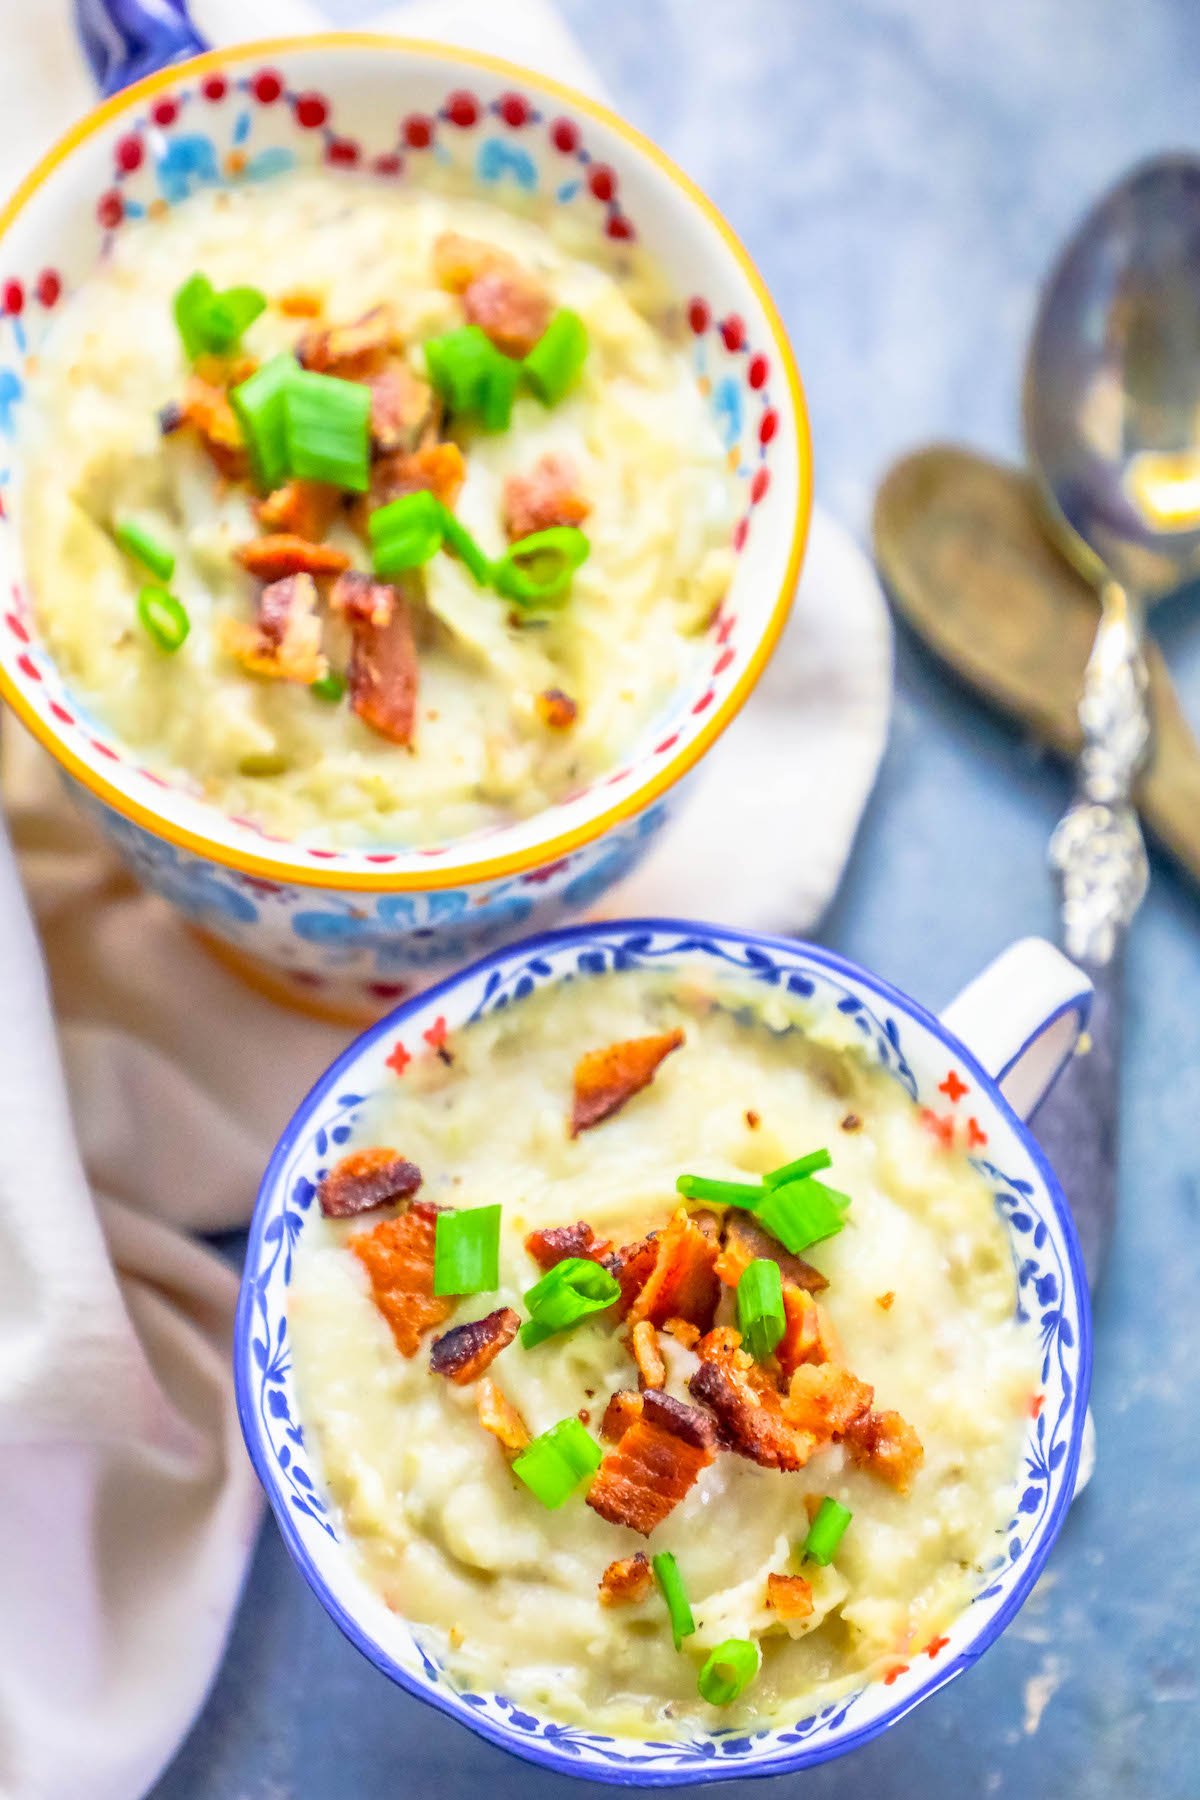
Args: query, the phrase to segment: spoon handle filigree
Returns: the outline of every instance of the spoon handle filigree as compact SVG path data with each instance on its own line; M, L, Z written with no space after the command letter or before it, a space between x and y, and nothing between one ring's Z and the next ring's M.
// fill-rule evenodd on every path
M1050 862L1060 879L1064 936L1067 953L1091 966L1109 964L1146 891L1149 865L1132 793L1150 745L1146 666L1143 653L1144 617L1141 601L1111 580L1101 590L1101 618L1085 675L1079 713L1084 743L1077 767L1077 793L1051 839Z

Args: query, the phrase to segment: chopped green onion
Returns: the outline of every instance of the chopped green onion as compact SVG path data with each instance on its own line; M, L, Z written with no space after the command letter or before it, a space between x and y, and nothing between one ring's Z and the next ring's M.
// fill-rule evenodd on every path
M793 1254L799 1254L808 1247L841 1231L845 1224L845 1213L850 1204L849 1197L809 1177L768 1189L754 1211L758 1222Z
M803 1556L824 1566L830 1563L852 1518L852 1512L831 1497L824 1497L813 1520L801 1550Z
M197 271L177 290L173 302L174 318L188 358L192 361L205 350L204 316L213 298L213 288L208 278Z
M832 1167L832 1158L828 1149L822 1148L766 1173L763 1179L765 1187L773 1188Z
M294 371L283 387L283 406L288 472L296 478L326 483L356 492L365 492L369 484L369 423L371 392L365 384L293 367Z
M499 351L479 326L470 325L426 341L423 347L428 377L451 411L458 415L477 415L488 431L507 428L522 366Z
M652 1558L653 1571L667 1606L676 1650L680 1650L683 1638L694 1633L696 1626L688 1598L673 1554L665 1551Z
M595 1472L603 1458L601 1448L576 1417L567 1417L533 1440L526 1450L516 1457L512 1465L513 1472L547 1508L555 1509L562 1505L580 1483Z
M479 544L449 509L443 506L442 530L445 544L454 550L476 582L481 586L490 585L493 567Z
M729 1704L740 1696L757 1675L761 1666L761 1649L756 1641L731 1637L715 1647L701 1668L698 1679L698 1691L703 1699L714 1705L721 1706Z
M554 404L562 398L578 376L588 351L588 339L586 329L579 315L569 309L562 309L555 313L542 337L524 359L522 368L526 381L545 405Z
M133 521L120 521L113 526L114 539L122 550L145 567L162 582L167 582L175 571L175 557L172 551L158 542L147 532Z
M280 353L261 367L249 378L232 389L229 397L246 437L257 483L262 491L268 492L279 486L288 472L288 449L284 400L287 389L300 369L289 353Z
M783 1302L781 1272L777 1262L760 1257L751 1261L743 1271L737 1286L737 1305L738 1327L745 1347L756 1360L762 1362L775 1348L785 1332L786 1318Z
M496 1204L477 1208L440 1212L437 1217L435 1237L433 1291L435 1295L466 1295L496 1290L499 1283L499 1232L502 1207Z
M489 431L505 430L509 426L521 368L517 362L497 351L495 356L483 375L479 399L479 410L482 426Z
M175 320L187 355L192 360L204 352L220 354L234 348L249 325L266 309L266 299L260 291L248 286L234 287L217 294L207 277L197 271L184 283L174 296L173 308Z
M310 691L320 700L331 703L338 703L346 692L347 682L342 674L334 670L328 670L326 674L310 684Z
M181 647L189 634L190 622L187 612L180 601L166 589L156 585L147 585L140 590L137 601L137 610L140 621L147 632L164 652L174 653Z
M748 1184L685 1174L677 1178L676 1188L679 1193L689 1199L708 1202L721 1205L730 1205L754 1209L764 1197L764 1190L760 1184Z
M526 1293L524 1299L531 1316L519 1331L523 1348L532 1349L549 1337L574 1326L585 1318L610 1306L620 1297L620 1284L610 1272L591 1259L575 1257L560 1261Z
M442 544L444 517L443 508L435 496L425 490L402 496L373 512L368 519L368 533L372 546L373 567L376 574L386 577L423 565Z
M498 593L522 606L548 605L557 602L565 596L574 572L587 558L590 548L588 539L577 527L556 526L530 534L514 543L494 567L491 578Z

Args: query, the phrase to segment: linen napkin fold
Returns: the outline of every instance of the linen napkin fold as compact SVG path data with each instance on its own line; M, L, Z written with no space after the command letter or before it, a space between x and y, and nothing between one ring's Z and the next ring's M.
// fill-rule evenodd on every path
M261 1501L238 1436L228 1361L235 1276L185 1233L243 1225L272 1143L301 1095L345 1041L344 1031L275 1008L216 965L163 903L142 893L63 795L48 759L8 717L0 731L0 766L16 858L0 832L0 1470L0 1794L11 1800L138 1800L181 1742L216 1670L259 1522ZM835 887L881 751L888 711L891 654L886 612L867 561L838 527L818 513L794 617L756 695L698 779L690 808L660 851L606 904L605 911L681 912L783 931L811 926ZM93 100L63 4L27 12L8 31L0 94L7 129L0 153L0 187L8 187L54 135ZM594 76L545 0L442 0L413 5L374 24L496 51L597 91ZM325 23L305 0L255 0L254 34L312 29ZM216 43L244 36L246 8L235 0L196 0L196 20Z

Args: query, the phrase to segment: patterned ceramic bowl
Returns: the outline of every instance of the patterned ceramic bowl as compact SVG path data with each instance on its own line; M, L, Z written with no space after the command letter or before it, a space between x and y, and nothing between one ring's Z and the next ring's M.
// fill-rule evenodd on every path
M108 99L57 144L0 214L0 692L62 767L73 792L140 875L235 956L282 971L320 999L381 1006L436 970L587 906L634 865L669 818L681 780L719 736L751 692L782 628L795 588L811 503L806 411L792 355L775 308L749 258L711 203L647 140L595 102L527 71L455 50L357 33L243 45L163 69ZM685 300L694 362L741 486L737 571L691 685L678 692L617 769L530 820L416 850L380 845L368 851L315 849L277 840L142 767L67 688L41 644L21 565L19 431L25 370L56 310L129 221L174 205L200 187L262 181L298 165L367 171L381 182L417 185L450 166L495 203L536 192L570 213L613 255L636 238L651 248L672 288ZM107 89L196 45L180 0L78 0Z
M617 1784L663 1786L793 1771L841 1754L881 1732L971 1665L1015 1616L1044 1564L1074 1492L1084 1427L1091 1360L1089 1303L1078 1241L1064 1198L1033 1137L1021 1122L1047 1090L1074 1045L1090 1005L1089 983L1056 950L1035 939L1015 945L977 979L939 1020L890 986L823 949L694 924L654 921L587 925L539 937L493 955L392 1013L349 1048L305 1099L280 1141L263 1181L252 1225L235 1332L235 1370L242 1429L285 1541L305 1578L344 1632L386 1675L496 1744L559 1772ZM364 1584L344 1543L298 1421L288 1333L288 1298L294 1248L305 1232L318 1182L349 1136L365 1102L442 1044L445 1035L536 990L616 969L693 970L699 965L792 994L851 1019L864 1047L924 1110L931 1130L968 1150L989 1182L1011 1242L1019 1319L1041 1345L1041 1392L1028 1421L1014 1512L1004 1542L971 1605L919 1658L810 1715L771 1729L696 1735L680 1742L597 1735L523 1710L501 1693L459 1691L428 1642Z

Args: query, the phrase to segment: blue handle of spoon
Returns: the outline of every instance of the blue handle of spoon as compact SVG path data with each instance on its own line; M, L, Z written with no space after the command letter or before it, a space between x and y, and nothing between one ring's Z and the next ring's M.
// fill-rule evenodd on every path
M172 63L183 60L210 48L190 19L186 0L74 0L75 19L82 46L100 91L106 97Z

